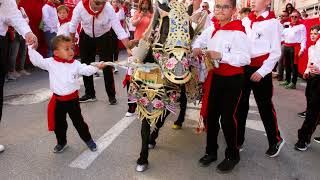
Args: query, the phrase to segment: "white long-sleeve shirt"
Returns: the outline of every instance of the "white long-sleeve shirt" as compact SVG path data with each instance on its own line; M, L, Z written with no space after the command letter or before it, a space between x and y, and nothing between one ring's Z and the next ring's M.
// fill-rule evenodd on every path
M120 21L125 20L126 16L123 8L120 8L118 12L116 12L116 15L119 20Z
M306 46L306 39L307 34L305 25L301 24L294 26L289 26L289 28L285 28L283 31L284 44L285 43L299 43L301 46L300 52L302 53L305 50Z
M49 72L50 89L56 94L61 96L70 94L75 91L80 89L80 84L78 80L79 75L89 76L97 72L98 68L89 65L83 64L76 60L72 63L63 63L55 61L52 57L44 59L39 53L30 47L28 47L28 51L30 59L33 65L34 65Z
M59 22L56 8L51 6L47 4L45 4L42 9L42 19L44 23L44 32L48 32L48 31L52 33L57 33L58 31L58 26Z
M29 26L26 21L22 16L20 11L18 9L15 0L0 0L0 36L5 36L6 33L9 25L13 26L18 33L24 37L28 32L32 32Z
M70 36L70 22L66 23L63 23L65 24L59 25L59 27L57 33L57 35L61 35Z
M215 35L212 38L212 34L216 28L212 25L205 29L202 33L195 41L192 46L193 49L198 48L202 48L202 49L206 48L210 51L220 52L222 56L222 59L220 63L224 63L228 64L232 66L239 67L244 66L250 64L250 42L247 36L244 32L239 31L221 30L217 31Z
M115 32L118 38L119 39L121 40L129 37L121 25L119 21L113 8L109 2L107 2L102 11L98 16L94 18L94 24L92 24L93 22L93 16L88 13L84 6L82 1L77 4L77 5L73 11L73 14L72 19L70 23L70 31L71 33L75 33L78 25L81 21L82 27L85 33L91 37L99 37L108 32L112 28ZM94 27L94 33L93 30L93 25Z
M242 21L243 25L245 26L246 32L250 41L250 45L251 49L250 53L252 58L258 57L264 55L269 54L269 58L264 61L262 66L256 71L263 77L270 73L279 59L281 55L281 28L280 24L277 19L271 19L257 22L253 23L252 28L251 27L251 20L246 16ZM270 13L266 11L260 15L266 18Z
M310 72L309 65L311 65L312 62L316 67L320 68L320 41L318 40L315 45L310 46L308 50L308 62L307 67L305 71L305 74L308 74Z

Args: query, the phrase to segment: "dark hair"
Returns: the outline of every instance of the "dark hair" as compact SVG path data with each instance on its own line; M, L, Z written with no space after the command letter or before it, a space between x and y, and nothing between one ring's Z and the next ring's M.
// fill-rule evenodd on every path
M237 5L237 0L230 0L233 7L236 7Z
M139 12L143 11L142 10L142 5L144 1L147 1L148 3L148 7L149 5L148 11L151 13L153 13L153 5L151 1L152 0L139 0L138 7Z
M293 4L291 3L287 3L286 5L286 9L287 9L289 5L293 8L294 8Z
M61 35L59 35L55 37L52 39L52 46L53 50L57 50L59 46L60 43L65 42L71 42L71 38L67 36Z
M316 24L317 25L313 25L310 29L310 31L311 31L315 30L320 31L320 25Z
M285 10L283 10L282 13L287 13L289 16L289 12Z
M249 13L251 12L251 8L246 7L242 8L239 12L240 14Z
M61 11L62 10L66 10L68 14L70 10L66 5L61 5L57 7L57 12Z
M292 3L287 3L285 7L285 9L290 15L295 9ZM290 5L292 9L290 12L288 6Z

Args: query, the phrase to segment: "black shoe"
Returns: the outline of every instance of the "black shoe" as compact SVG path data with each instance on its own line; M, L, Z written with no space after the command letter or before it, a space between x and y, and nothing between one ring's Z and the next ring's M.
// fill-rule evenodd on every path
M314 141L318 143L320 143L320 137L314 137Z
M302 112L301 112L297 114L299 117L304 118L306 117L306 111Z
M217 160L217 155L213 154L205 154L199 161L201 167L207 167L213 162Z
M64 151L68 146L67 144L62 145L58 144L54 147L53 152L56 153L60 153Z
M117 103L117 101L115 97L111 97L113 98L109 98L109 104L112 105L116 105Z
M266 152L266 156L267 155L270 157L274 157L278 156L281 150L281 149L285 143L285 142L282 138L278 143L270 147L269 148Z
M95 96L85 95L79 98L79 102L83 103L86 102L92 102L97 101L97 100Z
M224 159L217 167L217 171L221 173L226 173L231 172L238 163L239 163L240 159L232 160L228 158Z
M91 139L92 140L90 140L87 142L86 143L89 149L93 152L97 151L97 146L95 142Z
M299 141L295 144L295 149L299 151L306 151L310 145L310 143L305 142L301 140L297 140Z

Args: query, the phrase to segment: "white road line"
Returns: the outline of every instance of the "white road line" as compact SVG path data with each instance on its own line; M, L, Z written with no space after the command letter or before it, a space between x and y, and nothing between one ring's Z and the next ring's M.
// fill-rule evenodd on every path
M260 120L253 120L247 119L246 122L246 127L250 129L252 129L258 131L265 132L265 129L262 121Z
M101 137L96 141L98 149L96 152L91 152L89 149L85 151L81 154L73 161L69 164L69 167L76 168L85 169L89 167L92 163L109 145L127 128L136 118L137 117L125 117L122 119L110 129Z

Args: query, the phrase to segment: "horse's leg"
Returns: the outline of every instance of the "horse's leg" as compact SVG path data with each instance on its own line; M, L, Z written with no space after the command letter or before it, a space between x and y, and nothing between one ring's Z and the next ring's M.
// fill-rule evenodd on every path
M142 120L141 131L141 137L142 143L140 155L139 159L137 160L137 164L140 165L148 164L148 145L150 134L150 126L147 120L145 119Z
M187 99L185 85L182 85L181 87L181 91L180 95L181 95L179 99L180 103L180 112L177 120L175 121L173 126L171 127L174 129L179 129L181 128L183 123L185 119L185 117L187 106Z
M166 113L161 120L159 120L156 124L156 129L152 132L150 136L149 141L150 148L154 148L154 147L156 144L156 140L159 134L159 131L160 129L163 125L166 119L170 113L169 111L166 111Z

